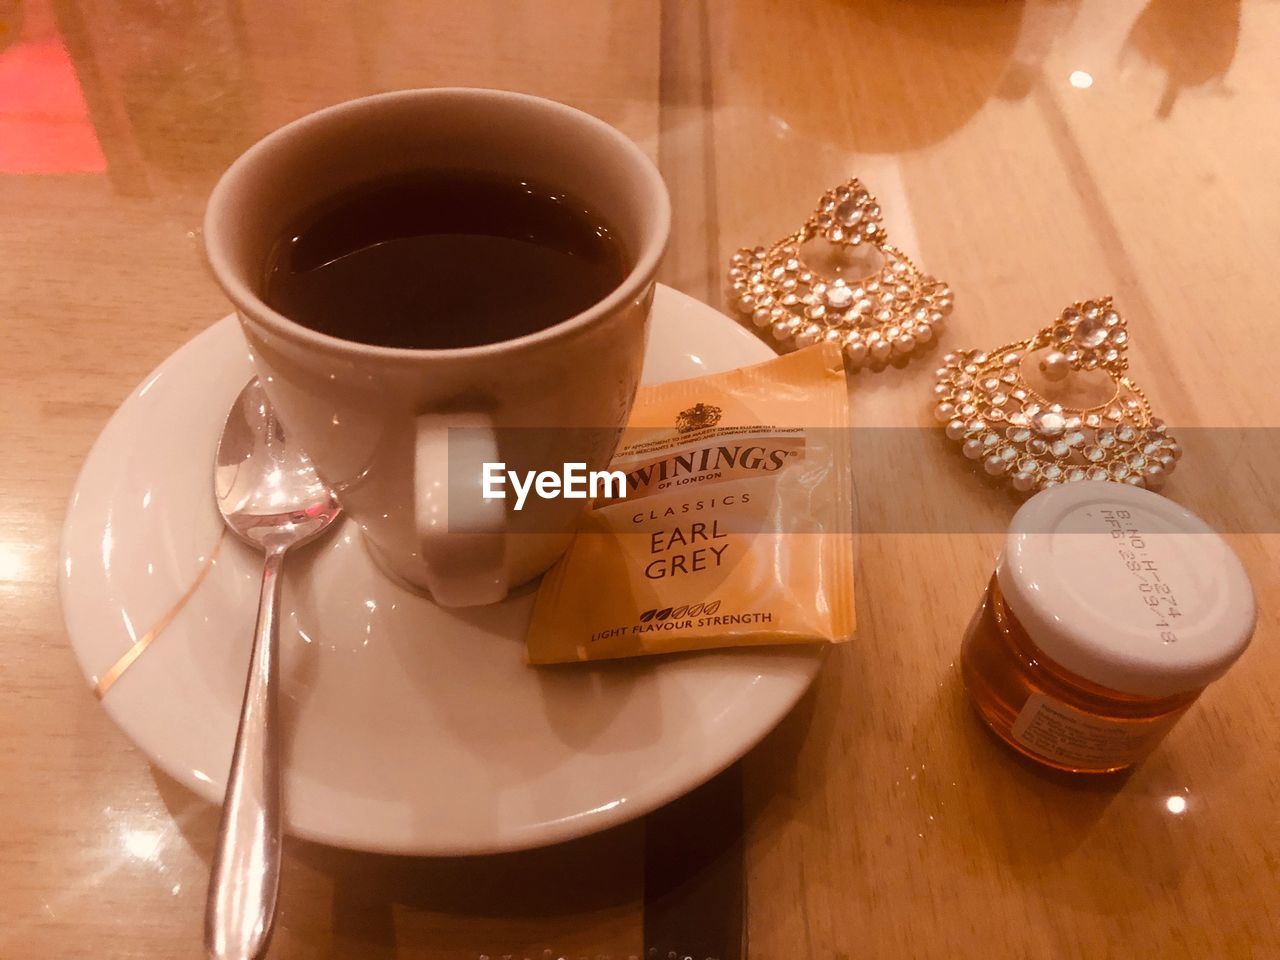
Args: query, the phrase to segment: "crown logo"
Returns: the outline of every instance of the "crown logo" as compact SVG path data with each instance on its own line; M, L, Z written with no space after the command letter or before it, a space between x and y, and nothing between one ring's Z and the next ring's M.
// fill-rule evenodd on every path
M680 412L676 419L677 432L683 434L714 426L720 421L722 414L721 408L699 402L691 407Z

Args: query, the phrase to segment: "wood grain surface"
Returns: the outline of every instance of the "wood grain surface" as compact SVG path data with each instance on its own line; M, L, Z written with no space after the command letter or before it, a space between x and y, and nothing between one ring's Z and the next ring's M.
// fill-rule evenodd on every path
M793 231L825 187L857 174L882 198L891 239L956 290L957 309L938 349L992 346L1033 333L1072 300L1111 292L1130 323L1132 370L1172 429L1188 431L1188 455L1165 491L1228 531L1256 583L1261 616L1253 648L1131 776L1090 780L1047 774L1001 748L970 715L955 669L959 642L1016 501L980 481L936 436L928 407L934 359L851 377L852 417L861 429L859 640L832 651L816 687L774 734L724 778L644 822L560 847L512 857L451 861L374 857L289 843L275 958L684 958L1280 957L1280 652L1276 646L1280 544L1274 257L1280 249L1279 5L1267 0L952 0L705 0L484 0L480 2L0 0L0 636L0 958L196 958L216 812L150 767L93 701L65 639L55 581L59 528L79 465L111 411L152 367L228 309L203 263L199 225L206 194L228 161L275 126L325 104L381 90L442 84L510 87L570 102L622 128L660 164L677 211L664 281L723 308L723 269L731 252Z

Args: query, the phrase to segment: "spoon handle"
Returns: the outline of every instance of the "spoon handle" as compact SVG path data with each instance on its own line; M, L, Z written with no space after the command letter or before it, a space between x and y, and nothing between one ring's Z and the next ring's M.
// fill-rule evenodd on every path
M253 650L213 863L206 909L205 946L212 960L257 960L265 955L273 927L280 871L281 847L280 810L280 771L277 716L278 616L284 548L272 548L266 554Z

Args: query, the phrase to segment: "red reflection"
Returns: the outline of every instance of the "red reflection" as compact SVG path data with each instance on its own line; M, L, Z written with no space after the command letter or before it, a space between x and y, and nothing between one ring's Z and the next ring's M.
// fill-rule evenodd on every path
M87 107L72 63L60 39L55 36L19 41L0 52L0 173L19 174L100 173L106 170L106 160L88 117Z

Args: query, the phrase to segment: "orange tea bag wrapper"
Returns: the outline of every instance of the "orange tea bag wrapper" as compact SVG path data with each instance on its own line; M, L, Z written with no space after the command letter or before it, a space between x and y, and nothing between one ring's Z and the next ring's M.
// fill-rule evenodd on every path
M846 640L854 633L853 506L846 381L840 350L833 344L820 344L758 365L695 379L640 388L626 431L610 469L626 474L626 497L594 502L567 553L544 578L538 592L527 640L528 660L534 665L738 646Z

